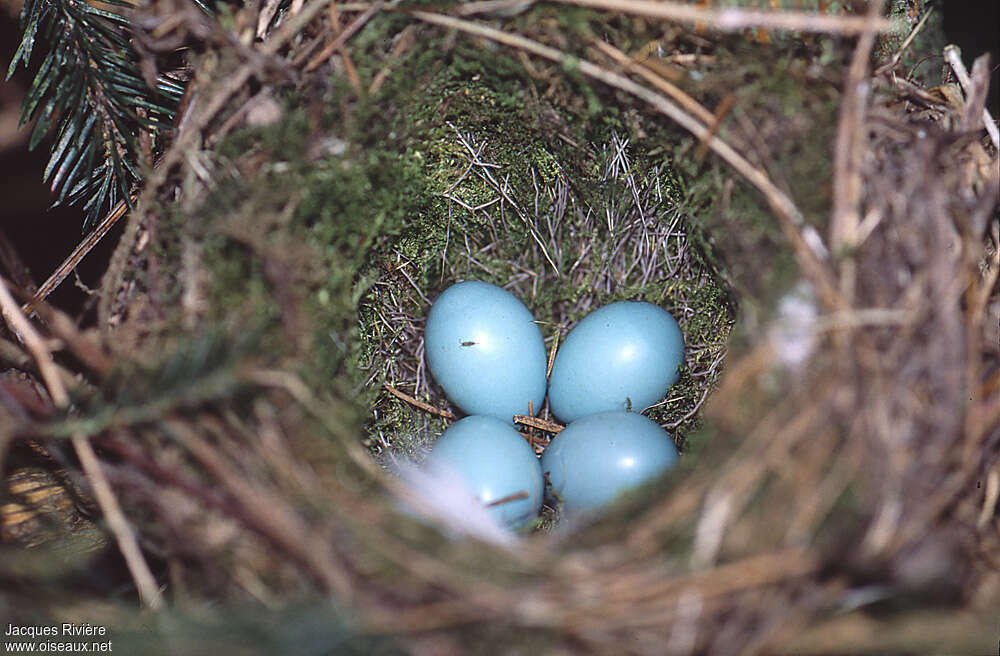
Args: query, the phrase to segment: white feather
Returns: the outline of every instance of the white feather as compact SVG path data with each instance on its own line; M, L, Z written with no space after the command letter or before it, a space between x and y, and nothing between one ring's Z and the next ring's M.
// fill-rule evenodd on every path
M427 466L419 467L409 462L395 461L393 468L404 485L399 497L404 509L445 528L446 534L453 538L467 536L504 547L513 548L517 541L516 535L500 523L492 513L474 496L469 492L461 476L451 469L439 466Z
M815 330L818 312L811 287L803 281L782 298L778 305L777 318L770 328L768 335L772 346L783 364L791 368L797 368L807 360L813 351L816 339Z

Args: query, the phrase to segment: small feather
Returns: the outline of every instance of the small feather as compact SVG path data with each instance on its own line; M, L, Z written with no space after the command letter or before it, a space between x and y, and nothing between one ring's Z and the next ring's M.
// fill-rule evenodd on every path
M469 493L462 478L457 472L445 467L419 467L407 461L396 461L393 466L407 493L399 498L405 510L416 514L444 526L448 535L454 539L462 536L466 536L503 547L513 548L517 541L515 534L501 524L495 517L479 500Z

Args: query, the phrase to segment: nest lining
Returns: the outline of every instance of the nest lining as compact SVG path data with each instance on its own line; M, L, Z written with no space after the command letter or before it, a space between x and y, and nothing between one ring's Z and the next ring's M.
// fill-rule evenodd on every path
M632 161L628 139L614 134L609 142L584 152L596 174L589 179L574 181L558 162L552 161L553 175L544 176L532 168L525 176L533 181L533 196L521 197L505 180L516 162L494 162L487 140L454 128L454 147L464 159L456 177L444 180L447 205L446 241L439 257L425 260L422 268L391 245L387 250L394 272L375 283L360 308L369 358L360 368L369 374L365 384L391 386L444 412L459 415L427 372L423 357L423 323L432 300L449 285L467 279L485 280L511 291L531 309L551 351L573 326L591 310L617 300L645 300L667 309L678 320L685 338L685 358L680 378L663 399L645 412L673 435L680 448L698 425L697 413L717 381L734 317L734 301L700 250L706 240L690 238L689 233L700 230L697 220L678 204L677 178L657 165L645 170ZM382 389L372 405L367 444L380 460L389 454L418 457L447 424L438 414L419 410ZM583 184L600 190L583 199L576 189ZM551 436L541 432L536 443L539 452ZM549 420L547 402L538 415ZM416 281L431 281L423 288Z

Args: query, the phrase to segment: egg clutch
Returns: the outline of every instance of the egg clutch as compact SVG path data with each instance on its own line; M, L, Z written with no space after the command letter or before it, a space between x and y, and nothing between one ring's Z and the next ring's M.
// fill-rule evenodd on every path
M448 428L434 444L424 467L450 470L464 482L467 488L500 522L513 529L524 529L535 521L546 493L563 504L564 513L573 513L597 508L668 470L679 458L672 439L658 424L638 413L663 398L668 388L678 379L678 368L683 361L683 335L670 313L648 302L619 301L590 312L572 329L557 352L549 378L544 338L529 309L510 292L486 282L468 281L449 286L432 305L426 321L424 352L431 373L452 403L468 415ZM530 445L514 427L513 417L539 411L547 395L552 413L568 425L550 441L539 461Z

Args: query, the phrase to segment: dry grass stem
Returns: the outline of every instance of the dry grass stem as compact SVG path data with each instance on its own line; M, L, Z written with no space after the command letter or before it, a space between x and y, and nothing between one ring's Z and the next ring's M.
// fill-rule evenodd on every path
M972 96L975 90L973 82L962 60L961 51L956 45L947 45L943 51L944 57L956 75L963 89L968 96ZM1000 150L1000 130L988 109L984 107L982 111L982 122L995 148Z
M24 313L30 316L36 306L47 298L70 274L90 251L96 246L117 222L121 218L127 214L129 206L125 200L121 200L115 206L94 229L91 233L87 235L40 287L30 302L24 305L23 309ZM130 200L135 201L134 197Z
M375 2L372 6L359 15L325 47L307 63L303 70L308 73L317 69L335 53L342 48L353 35L359 30L377 13L383 9L383 2ZM392 6L395 4L390 2L388 6Z
M552 344L548 355L546 369L546 380L550 379L562 332L561 327L557 326L555 333L552 338Z
M362 91L362 84L353 59L350 52L347 48L341 48L341 59L343 63L345 73L350 83L356 94L361 95ZM329 9L329 21L334 38L339 37L342 32L342 28L340 20L340 16L337 3L331 2Z
M404 393L396 389L388 383L384 383L383 386L389 393L403 401L432 414L448 419L453 420L458 419L451 411L439 409Z
M78 433L71 436L71 440L85 474L90 482L93 493L124 558L135 583L142 603L152 610L158 610L164 607L164 601L158 584L143 555L134 531L121 508L117 497L103 472L92 446L84 435Z
M553 433L558 433L566 427L557 423L548 421L529 415L514 415L512 420L516 423L546 431Z
M453 7L453 14L461 16L469 16L482 14L500 16L506 16L515 15L524 11L534 5L535 0L472 0Z
M868 66L877 32L874 28L862 32L855 48L844 89L837 135L834 148L834 184L840 192L834 195L830 234L830 246L836 256L847 254L840 262L840 290L849 304L853 302L856 270L853 259L849 254L858 240L862 186L861 162L864 152L864 126L870 88ZM869 4L868 17L873 24L880 15L884 4L883 0L874 0Z
M502 497L486 504L487 507L494 507L530 497L527 491L520 491L515 493Z
M259 11L256 32L257 39L263 39L267 32L267 30L279 7L281 0L267 0Z
M707 140L715 137L724 120L734 106L736 99L733 94L727 94L718 105L712 116L712 120L707 125L708 129ZM704 160L708 151L706 140L702 138L694 155L695 161L701 164Z
M153 610L161 609L163 601L159 588L140 549L136 536L124 514L113 491L87 438L81 434L73 434L71 440L82 467L90 483L99 506L117 543L135 583L142 603ZM0 308L7 323L13 331L21 337L36 361L53 403L62 410L68 410L70 403L70 398L55 368L51 354L44 341L18 306L6 286L6 282L0 277Z
M683 109L687 111L700 121L705 126L711 126L714 122L715 116L688 94L643 63L626 54L607 42L595 39L592 44L629 72L634 72L658 89L680 104Z
M27 318L8 289L6 280L0 277L0 309L7 324L11 330L24 344L35 360L42 378L48 390L54 404L61 409L67 408L70 403L69 396L58 373L48 347Z
M873 28L879 32L886 32L897 28L894 22L880 17L873 21L863 17L851 16L836 16L790 11L766 11L736 8L716 8L678 3L662 0L557 0L558 2L621 13L706 26L721 31L739 31L750 28L851 35L863 33Z
M300 562L320 580L325 590L335 593L342 599L351 599L352 588L348 574L331 554L331 548L320 533L313 531L303 523L297 512L286 503L262 487L248 480L246 476L233 468L222 454L185 422L175 419L167 421L168 428L177 435L181 442L238 502L250 526Z
M935 11L935 7L931 5L925 9L922 17L905 38L889 61L881 65L875 73L882 74L892 69L896 66L903 55L923 29Z

